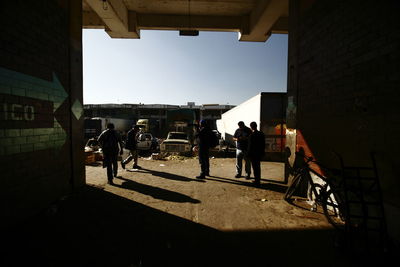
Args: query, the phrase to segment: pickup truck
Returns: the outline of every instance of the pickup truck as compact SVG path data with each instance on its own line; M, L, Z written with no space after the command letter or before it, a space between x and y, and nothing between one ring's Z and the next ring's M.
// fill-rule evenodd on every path
M169 152L186 153L190 153L191 151L192 146L190 142L189 143L189 138L187 134L184 132L169 132L166 139L161 143L160 147L160 151L163 152Z
M139 132L137 147L138 150L155 150L157 147L158 143L156 139L156 138L153 137L151 133L145 133L141 132L140 134Z

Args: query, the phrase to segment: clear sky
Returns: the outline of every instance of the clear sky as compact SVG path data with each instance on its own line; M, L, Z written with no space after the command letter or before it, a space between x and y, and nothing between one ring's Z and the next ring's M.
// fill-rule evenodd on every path
M85 104L121 103L168 104L184 105L188 102L194 102L198 105L203 104L227 104L236 105L245 101L260 92L286 92L287 76L287 35L281 34L272 35L265 43L245 42L238 42L238 33L210 32L202 32L196 37L181 37L177 31L141 31L141 39L111 39L104 30L83 30L83 52L84 84L83 91Z

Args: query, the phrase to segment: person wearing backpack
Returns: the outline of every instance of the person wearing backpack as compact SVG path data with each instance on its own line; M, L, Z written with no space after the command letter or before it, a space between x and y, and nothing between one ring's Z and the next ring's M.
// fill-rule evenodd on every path
M212 145L213 141L212 142L214 133L211 130L207 124L206 120L201 120L200 125L200 126L197 130L196 136L197 140L197 144L198 154L201 171L199 176L196 176L197 179L204 179L205 177L206 176L210 176L209 165L210 167L209 160L209 150Z
M101 146L103 154L103 168L107 168L107 172L108 184L113 185L113 177L117 177L118 167L117 161L119 152L121 156L123 152L123 146L121 138L118 132L114 130L114 123L107 123L107 129L102 132L98 138L99 145Z

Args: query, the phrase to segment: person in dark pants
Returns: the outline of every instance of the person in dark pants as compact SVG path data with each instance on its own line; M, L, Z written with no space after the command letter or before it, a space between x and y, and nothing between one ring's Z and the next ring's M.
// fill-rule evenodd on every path
M251 133L251 130L246 126L245 125L243 121L239 121L238 124L239 128L235 131L233 138L234 141L236 141L236 174L235 178L240 178L242 173L242 163L243 159L245 161L245 165L246 179L250 179L251 171L251 165L250 161L248 157L248 138Z
M117 177L118 166L117 162L118 158L118 151L122 155L123 151L123 147L121 138L118 132L114 130L114 124L109 123L106 130L103 131L98 138L98 141L102 149L103 155L103 168L107 168L107 176L109 184L113 185L113 177Z
M213 133L209 127L208 128L207 121L203 120L200 122L200 126L197 132L196 136L198 144L197 146L198 150L199 164L200 162L201 171L199 176L195 177L199 179L204 179L205 177L210 175L209 168L209 151L211 140L211 136Z
M257 130L257 124L256 122L252 122L251 121L250 126L252 132L249 137L248 142L248 155L250 159L254 174L255 179L254 184L256 186L260 186L261 176L261 169L260 164L261 160L264 155L265 151L265 136L263 132Z
M133 164L132 168L135 169L139 169L142 167L138 166L138 149L137 151L138 135L140 129L138 125L134 125L132 129L128 131L126 141L125 148L129 150L129 154L127 158L126 159L121 161L121 166L124 170L125 169L125 165L129 163L132 159L133 160Z

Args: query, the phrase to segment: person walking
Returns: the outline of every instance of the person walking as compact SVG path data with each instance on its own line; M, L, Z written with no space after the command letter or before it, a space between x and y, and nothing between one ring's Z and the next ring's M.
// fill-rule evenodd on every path
M121 161L121 166L124 170L125 169L125 165L129 163L132 159L133 160L133 164L132 168L135 169L140 169L140 166L138 166L138 153L137 146L139 133L140 129L138 125L134 125L132 129L128 131L126 141L125 148L129 150L129 154L127 158L126 159Z
M260 186L261 180L261 168L260 164L261 160L264 155L265 151L265 136L263 132L257 130L257 124L256 122L252 122L251 121L250 126L252 132L249 137L248 142L248 156L251 162L252 167L253 169L255 181L254 180L254 185L256 186Z
M98 138L99 145L101 146L103 154L103 168L107 168L107 172L108 184L113 185L113 177L117 177L118 167L117 161L118 159L118 151L122 156L123 150L123 146L121 138L118 132L114 128L114 123L107 123L107 129L102 132Z
M235 178L240 178L242 174L242 163L243 159L245 161L245 165L246 179L250 179L251 171L251 164L249 159L247 155L248 143L248 138L251 133L251 129L246 126L245 125L243 121L239 121L238 124L239 128L235 131L233 138L234 141L236 141L236 173Z
M210 175L209 166L210 168L209 159L209 151L212 139L211 140L212 136L213 133L207 124L206 120L201 120L200 125L200 126L197 130L196 136L197 140L197 146L200 168L201 168L200 175L195 177L198 179L204 179L205 177Z

